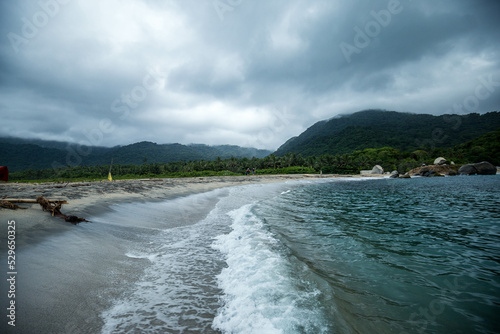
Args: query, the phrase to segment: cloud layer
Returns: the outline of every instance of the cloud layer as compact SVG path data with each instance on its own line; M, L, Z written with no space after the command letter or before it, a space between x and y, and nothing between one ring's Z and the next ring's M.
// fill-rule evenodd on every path
M421 0L346 1L334 0L299 1L295 0L183 0L173 1L139 0L43 0L36 2L23 0L14 2L3 1L0 5L0 112L2 116L0 135L60 140L110 146L148 140L160 143L181 143L232 144L274 149L318 120L369 108L374 108L430 114L485 112L499 109L500 101L500 2L493 0Z

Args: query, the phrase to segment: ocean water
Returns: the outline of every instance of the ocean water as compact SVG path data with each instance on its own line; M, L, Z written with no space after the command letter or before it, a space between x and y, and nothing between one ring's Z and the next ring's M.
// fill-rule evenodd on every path
M37 280L19 283L20 299L28 301L30 293L38 291L18 320L32 332L103 333L454 333L500 333L500 176L473 176L464 177L396 179L364 179L344 178L231 187L163 202L115 205L109 213L92 218L93 224L80 224L77 229L20 252L24 265L17 270L25 276L37 275ZM54 313L59 315L59 325L53 324Z

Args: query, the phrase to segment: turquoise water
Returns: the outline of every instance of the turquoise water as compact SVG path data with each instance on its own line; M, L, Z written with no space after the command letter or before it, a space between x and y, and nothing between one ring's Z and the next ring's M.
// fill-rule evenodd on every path
M100 314L104 320L103 333L127 331L181 333L463 333L496 333L500 327L500 176L478 176L474 177L394 179L343 179L236 187L178 200L174 206L165 203L159 216L170 217L146 234L142 246L136 245L125 254L131 259L148 259L149 263L141 279L114 301L114 306ZM187 214L174 214L179 207L192 208L199 205L207 207L208 215L198 220ZM147 204L144 211L160 210L158 205Z
M334 182L295 188L272 201L263 202L253 207L254 214L265 222L265 226L284 246L288 257L294 260L298 280L310 281L320 292L318 296L319 304L329 323L329 331L341 333L494 333L500 331L500 176L489 177L419 178L408 180L379 180Z
M113 205L108 213L90 219L93 223L81 224L37 243L19 248L15 255L19 257L16 303L20 315L15 330L8 328L4 332L27 333L272 333L500 333L500 176L472 176L464 177L394 179L373 179L345 178L231 187L160 202Z

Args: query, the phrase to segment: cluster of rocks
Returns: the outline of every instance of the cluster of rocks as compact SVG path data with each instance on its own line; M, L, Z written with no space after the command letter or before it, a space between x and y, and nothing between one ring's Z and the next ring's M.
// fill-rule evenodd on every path
M397 170L390 173L390 178L411 178L412 176L437 177L463 175L493 175L497 174L497 167L486 161L478 163L464 165L459 168L453 161L449 163L444 157L439 157L434 160L434 165L423 166L413 169L405 174L400 174ZM360 175L366 175L383 174L384 170L380 165L376 165L370 170L362 170Z
M445 176L468 175L495 175L497 172L497 168L489 162L484 161L479 163L471 164L464 165L459 168L452 162L449 166L444 158L438 158L433 165L419 167L414 169L407 173L410 176L419 176L428 177Z

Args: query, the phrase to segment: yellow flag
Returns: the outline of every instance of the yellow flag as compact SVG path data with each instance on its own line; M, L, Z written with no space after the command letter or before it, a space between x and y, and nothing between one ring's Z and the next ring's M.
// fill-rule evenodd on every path
M108 180L111 181L112 181L112 177L110 172L109 171Z

